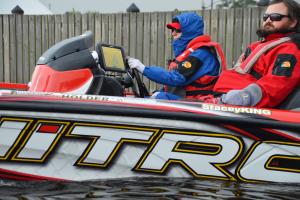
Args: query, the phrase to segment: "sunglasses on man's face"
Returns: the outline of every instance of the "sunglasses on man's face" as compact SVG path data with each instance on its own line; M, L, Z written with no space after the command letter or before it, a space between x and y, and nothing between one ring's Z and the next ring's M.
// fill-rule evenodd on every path
M263 21L266 21L269 17L271 21L280 21L285 17L291 18L290 17L289 15L284 15L277 13L273 13L269 14L264 14L263 17Z
M173 32L175 31L177 33L181 33L181 30L179 30L174 28L170 30Z

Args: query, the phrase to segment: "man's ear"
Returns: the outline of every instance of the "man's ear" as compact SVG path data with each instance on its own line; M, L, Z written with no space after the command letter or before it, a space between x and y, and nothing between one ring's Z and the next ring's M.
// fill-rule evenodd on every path
M296 19L292 19L291 21L290 28L296 28L297 26L298 20Z

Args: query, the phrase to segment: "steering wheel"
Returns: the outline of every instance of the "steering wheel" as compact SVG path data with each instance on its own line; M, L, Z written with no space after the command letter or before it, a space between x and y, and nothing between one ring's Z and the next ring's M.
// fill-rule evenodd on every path
M137 92L135 87L134 89L135 86L133 86L133 91L137 97L139 97L143 98L149 96L150 96L148 91L145 85L141 79L140 75L138 71L139 70L133 69L132 70L132 77L135 78L137 84L138 90Z

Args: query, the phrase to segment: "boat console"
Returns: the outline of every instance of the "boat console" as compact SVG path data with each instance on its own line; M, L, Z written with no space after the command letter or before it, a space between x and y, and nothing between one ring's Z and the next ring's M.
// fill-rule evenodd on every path
M91 49L93 45L93 35L91 31L89 31L83 34L60 42L48 49L39 59L36 67L34 71L31 83L29 86L29 91L36 92L58 92L80 94L106 95L115 96L124 96L124 89L127 87L133 87L132 76L127 66L123 48L119 46L98 43L95 50ZM119 76L111 76L111 72L118 73Z

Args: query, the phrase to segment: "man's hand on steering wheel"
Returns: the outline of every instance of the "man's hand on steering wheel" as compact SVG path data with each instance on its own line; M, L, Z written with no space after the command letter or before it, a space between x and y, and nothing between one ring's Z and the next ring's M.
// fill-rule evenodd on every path
M145 65L144 64L140 62L140 60L133 58L128 58L128 64L131 70L132 69L137 69L140 73L144 73L143 72L145 68Z
M141 97L143 98L147 96L150 96L148 91L145 85L142 81L138 72L143 73L144 69L145 69L145 65L142 63L137 59L128 57L128 65L129 67L132 71L132 73L136 80L139 91L139 97Z

